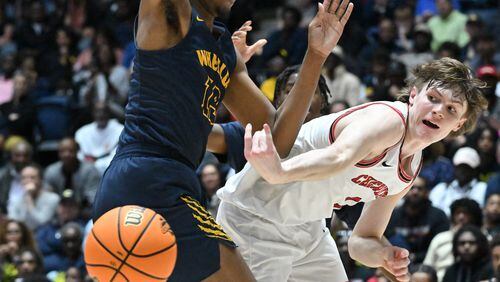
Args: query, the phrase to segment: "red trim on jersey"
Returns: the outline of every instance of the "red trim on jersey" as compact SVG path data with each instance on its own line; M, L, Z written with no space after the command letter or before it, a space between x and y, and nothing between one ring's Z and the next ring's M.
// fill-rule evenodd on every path
M361 201L363 199L360 197L346 197L344 201L352 201L357 202L357 203Z
M406 130L406 121L402 113L396 108L388 104L381 102L371 102L373 103L368 103L348 110L344 113L335 119L332 124L330 129L329 140L331 145L335 140L335 130L336 126L341 119L350 114L358 110L360 110L372 105L383 105L387 106L396 112L400 116ZM392 147L388 147L384 152L377 156L373 158L366 160L362 160L354 165L361 168L366 168L374 166L384 158L386 154Z
M341 209L343 206L337 203L336 202L333 206L334 209Z

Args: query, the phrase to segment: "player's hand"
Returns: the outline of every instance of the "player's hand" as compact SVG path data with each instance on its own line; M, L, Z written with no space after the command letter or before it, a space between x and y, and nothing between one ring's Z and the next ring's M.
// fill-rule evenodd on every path
M254 54L258 54L262 52L262 48L267 42L267 40L263 39L258 40L258 41L249 47L246 42L247 37L247 33L252 30L251 21L246 21L238 30L233 33L232 38L233 43L236 49L240 54L242 58L245 63L249 61Z
M319 3L318 6L318 12L309 25L308 34L309 49L325 58L329 55L338 42L343 32L345 26L353 10L353 4L348 1L350 0L342 0L342 4L339 0L324 0L323 4Z
M268 182L272 184L277 184L282 183L282 179L283 171L280 158L276 150L271 134L270 127L266 124L264 124L264 129L256 132L252 138L252 128L251 124L247 124L245 131L244 142L244 154L247 160L258 173Z
M384 248L383 255L383 263L382 267L391 273L397 280L395 281L405 282L410 281L410 278L408 270L408 266L410 262L409 257L409 251L405 249L394 246L389 246Z

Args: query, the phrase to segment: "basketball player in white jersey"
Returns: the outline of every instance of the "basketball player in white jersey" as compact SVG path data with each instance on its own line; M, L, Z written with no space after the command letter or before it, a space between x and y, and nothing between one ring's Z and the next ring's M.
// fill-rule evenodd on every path
M422 163L421 152L427 146L442 139L451 134L461 134L472 129L487 103L481 92L482 83L472 77L470 70L463 64L453 59L445 58L417 67L413 77L399 102L377 102L365 104L313 120L303 126L287 159L282 161L277 154L268 125L251 137L251 125L247 125L245 137L245 156L249 162L242 171L228 180L225 187L217 192L222 201L218 214L218 221L238 245L241 253L258 281L348 281L335 244L324 224L324 218L330 217L332 210L365 201L365 207L349 241L349 252L351 257L369 267L382 267L388 270L400 281L409 281L408 270L408 251L391 245L381 239L396 203L407 193L419 171Z

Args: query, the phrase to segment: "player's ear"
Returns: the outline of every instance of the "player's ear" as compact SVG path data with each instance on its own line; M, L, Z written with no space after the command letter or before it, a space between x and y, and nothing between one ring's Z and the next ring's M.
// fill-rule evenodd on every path
M413 105L415 96L418 94L418 90L416 86L414 86L410 89L409 98L409 104L412 105Z
M467 119L466 118L462 118L462 120L461 118L457 125L457 126L451 131L456 132L461 129L464 124L465 123Z

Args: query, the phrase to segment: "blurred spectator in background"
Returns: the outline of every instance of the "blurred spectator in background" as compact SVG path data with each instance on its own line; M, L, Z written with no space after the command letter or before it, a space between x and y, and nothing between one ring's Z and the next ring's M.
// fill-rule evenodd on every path
M36 245L33 234L23 222L9 219L3 223L0 229L0 271L3 275L2 281L13 281L17 273L15 270L15 262L14 260L15 256L20 249L27 248L36 249Z
M93 114L94 122L86 125L77 130L75 134L75 139L80 147L78 154L78 158L83 161L87 161L93 163L94 165L102 175L114 156L118 142L119 137L124 126L115 119L110 119L110 113L109 108L104 102L98 102L94 104Z
M395 100L399 97L406 85L405 80L408 74L405 64L399 61L394 60L389 63L387 78L388 78L388 94L391 100Z
M16 39L19 43L19 49L27 49L35 54L42 54L47 51L48 51L54 41L54 32L53 28L49 23L47 16L46 18L45 8L42 1L36 0L29 3L29 12L26 13L27 17L26 21L22 22L18 28L18 32L16 34ZM43 69L43 65L39 65L39 69Z
M10 54L9 55L5 55L1 57L0 66L0 104L8 102L12 100L14 91L14 83L13 79L14 73L16 69L16 54Z
M18 73L14 76L13 83L13 95L12 100L0 105L0 131L4 136L17 135L23 137L31 143L34 143L34 128L36 117L36 107L32 97L30 95L30 86L27 78L23 73Z
M450 230L439 233L433 238L429 247L423 263L432 266L436 271L438 275L439 281L441 281L448 267L453 264L454 260L452 249L453 249L453 237L456 231L466 224L471 224L479 228L482 226L482 211L477 202L470 199L465 198L457 200L451 204L450 208L451 212L450 221L451 219L451 226Z
M486 88L483 89L484 96L488 101L489 105L488 106L488 110L491 114L496 109L494 109L497 104L498 97L497 97L495 92L497 87L498 79L498 74L494 65L483 65L477 69L476 74L477 78L478 78L486 83Z
M500 69L500 52L498 51L494 36L490 33L483 31L481 35L478 36L475 48L477 52L475 56L471 59L470 64L471 68L476 71L482 66L494 66L495 70Z
M287 65L301 64L307 48L307 30L299 26L302 19L301 11L294 7L286 6L281 11L280 19L282 27L274 31L271 34L267 39L268 43L264 46L261 58L261 65L278 55L284 59Z
M414 36L414 26L415 22L414 20L412 7L408 5L404 5L397 6L394 12L394 22L396 26L397 34L397 45L401 46L405 52L410 51L412 48Z
M475 148L479 154L480 158L480 163L477 169L479 174L478 180L482 181L487 182L491 176L495 173L499 171L499 168L496 157L496 145L498 140L498 136L497 131L493 128L485 124L485 125L478 127L470 136L470 143L471 147Z
M486 235L489 241L490 241L495 237L500 234L500 193L492 193L486 198L486 202L484 210L484 221L482 229L484 234Z
M0 207L3 213L7 213L7 211L13 202L17 202L21 200L24 194L24 189L21 183L21 170L32 161L33 151L32 147L27 141L21 140L14 144L9 153L9 160L7 164L0 169Z
M48 50L41 57L40 55L39 64L45 67L39 69L40 78L47 81L47 87L49 91L54 91L59 85L65 81L71 81L73 65L76 61L77 54L75 47L76 40L75 36L71 30L67 28L61 27L56 30L55 37L56 47Z
M21 249L16 255L15 262L18 276L16 277L21 281L28 281L47 282L51 281L45 277L45 273L43 260L41 256L36 249L30 248Z
M396 40L397 36L397 32L396 27L393 21L389 18L382 18L378 24L377 28L372 30L368 34L368 44L364 47L359 56L359 62L365 65L365 69L367 69L366 64L372 61L376 55L378 53L382 50L389 55L396 55L401 53L405 50L400 46L398 46ZM386 59L386 64L388 61Z
M461 50L459 46L456 43L447 41L441 44L436 53L438 59L445 57L455 58L453 59L461 60Z
M476 14L469 14L466 24L466 30L469 35L470 40L468 44L464 48L464 60L469 66L471 61L477 54L477 44L478 38L482 35L484 28L483 22L480 17Z
M397 57L398 60L405 64L407 70L410 71L414 69L418 65L432 61L434 58L434 54L431 49L432 34L429 28L424 24L419 24L414 28L413 35L413 43L411 48Z
M201 167L200 174L200 179L201 185L205 194L206 201L205 205L213 217L216 217L218 208L220 201L216 194L217 190L223 186L223 182L221 178L221 174L218 167L216 163L208 163Z
M496 235L498 236L495 236L490 244L490 248L492 261L492 265L494 274L494 279L495 277L496 281L500 281L500 236Z
M344 54L343 50L340 46L336 46L328 57L325 63L323 73L325 77L327 85L333 97L332 96L333 101L342 100L346 101L351 106L355 106L365 102L365 98L361 96L361 83L358 77L348 71L345 66L343 60Z
M420 22L426 22L429 18L438 13L437 1L435 0L416 0L415 3L416 9L415 13L416 17L416 20ZM453 8L458 9L460 8L460 4L459 0L453 0L451 1Z
M432 201L433 205L443 210L448 216L450 213L450 204L454 201L461 198L469 198L475 200L483 208L486 192L486 183L478 181L478 172L477 170L480 164L480 157L475 149L468 147L463 147L456 152L453 158L453 163L455 167L455 179L450 183L440 183L430 192L430 200Z
M74 222L78 224L83 228L85 222L80 219L80 207L77 202L73 197L74 196L68 194L62 196L57 208L55 217L53 218L47 223L39 227L36 232L36 240L41 254L45 257L62 251L63 247L63 243L61 239L61 228L66 224L70 222Z
M68 137L60 141L58 151L59 161L48 166L45 171L44 175L44 179L47 184L50 185L54 192L61 196L65 193L71 192L71 193L79 205L83 207L89 207L93 200L96 191L100 181L100 174L99 172L92 163L80 161L77 157L79 149L78 143L76 143L75 139Z
M62 250L59 251L44 257L45 270L48 272L55 271L55 276L57 276L57 272L64 272L71 267L76 267L81 271L85 271L85 262L84 262L82 246L83 234L82 227L78 224L73 222L69 222L62 227L60 231L60 236L62 243ZM49 276L54 275L49 273Z
M410 281L415 282L438 282L436 271L430 266L424 264L416 267L415 266L415 270L412 271L412 275L411 276Z
M449 229L449 222L445 213L441 210L432 206L432 204L429 200L429 189L424 178L417 177L414 182L412 187L405 197L403 205L395 209L392 215L385 234L392 244L398 246L408 249L410 253L410 258L411 262L417 264L423 261L432 238L436 235Z
M493 277L493 273L490 261L490 252L488 248L488 242L485 236L478 227L471 225L465 225L457 231L453 238L453 255L455 259L454 264L447 269L442 281L445 282L460 282L479 281Z
M17 43L14 39L14 34L15 28L14 24L10 23L5 23L3 26L3 32L0 36L0 57L5 57L3 56L15 54L17 53Z
M426 179L428 187L432 190L437 184L442 183L451 183L454 178L454 167L450 159L444 157L445 149L444 143L440 141L432 144L428 147L423 150L423 158L424 162L420 174L420 176Z
M451 0L436 0L436 3L438 14L434 16L429 20L428 25L432 33L433 40L431 45L433 50L436 51L441 45L443 43L448 41L456 43L460 48L464 47L469 41L469 36L465 29L467 20L467 16L461 13L453 7Z
M395 99L389 95L389 88L390 82L388 78L388 74L389 66L391 63L391 59L388 53L384 50L380 48L374 55L371 62L371 68L364 78L363 81L366 87L365 91L367 99L370 101L392 101Z
M8 217L25 222L28 227L32 230L36 229L40 226L50 221L56 213L56 209L60 199L57 194L42 189L43 179L43 175L42 168L35 164L29 164L22 169L21 174L21 182L23 189L23 196L17 201L12 203L10 210L8 212Z

